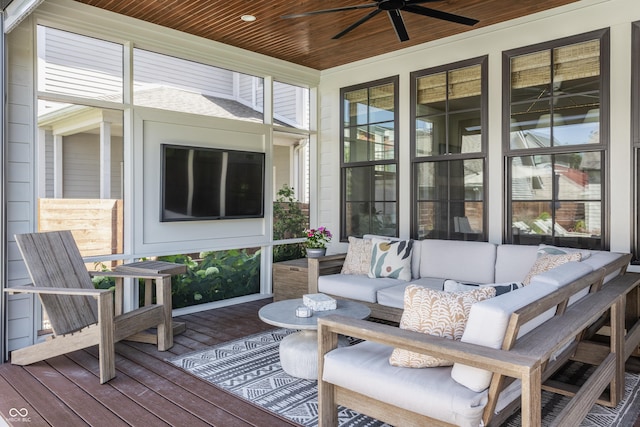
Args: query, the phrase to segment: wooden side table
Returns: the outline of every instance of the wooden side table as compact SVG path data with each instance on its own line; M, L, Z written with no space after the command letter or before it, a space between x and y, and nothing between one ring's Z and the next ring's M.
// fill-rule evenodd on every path
M290 299L302 298L303 295L308 293L308 263L307 258L298 259L279 262L273 264L273 278L272 282L273 286L274 301L278 301Z
M162 261L155 261L149 260L119 265L112 270L115 272L129 274L140 274L144 275L163 274L168 274L173 275L186 273L187 269L186 265ZM127 337L128 340L155 344L157 341L157 335L142 332L137 334ZM156 279L148 278L144 278L144 290L145 294L144 301L145 306L152 304L153 296L153 281ZM178 322L172 321L172 327L174 336L183 332L187 329L185 322ZM116 279L116 286L122 286L122 279ZM116 312L122 311L121 302L119 308L116 300ZM171 304L170 299L167 303Z

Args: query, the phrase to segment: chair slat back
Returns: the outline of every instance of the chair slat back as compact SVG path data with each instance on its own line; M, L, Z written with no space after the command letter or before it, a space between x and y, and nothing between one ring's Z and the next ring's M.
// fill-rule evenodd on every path
M23 234L15 236L19 248L34 285L38 287L45 287L79 289L93 289L94 287L75 241L70 231L47 232ZM56 335L60 335L76 331L97 322L97 304L94 297L62 295L47 295L41 294L40 298L50 320L52 328Z

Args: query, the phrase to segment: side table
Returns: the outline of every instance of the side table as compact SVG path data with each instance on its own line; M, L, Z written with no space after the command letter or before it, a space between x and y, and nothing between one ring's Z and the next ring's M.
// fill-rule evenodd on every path
M118 265L112 270L119 273L151 275L154 274L166 274L173 275L186 273L187 270L186 265L162 261L156 261L148 260ZM158 279L144 278L144 306L151 305L153 298L153 281ZM128 340L153 344L157 344L157 336L153 334L143 332L127 337ZM178 322L172 321L173 336L180 334L186 330L186 324L183 322ZM115 301L116 313L122 313L122 301ZM122 286L122 279L116 279L116 286Z
M281 366L286 373L294 377L317 380L318 353L317 318L335 314L361 319L367 318L371 311L366 305L353 301L337 299L337 309L324 311L314 311L312 317L296 317L296 307L303 305L302 298L275 302L265 305L258 311L259 318L264 322L275 326L298 330L298 332L288 335L281 341L279 350Z

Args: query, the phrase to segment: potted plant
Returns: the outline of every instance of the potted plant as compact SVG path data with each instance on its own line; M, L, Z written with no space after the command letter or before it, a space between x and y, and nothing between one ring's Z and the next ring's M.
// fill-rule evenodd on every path
M306 236L305 246L307 254L307 256L312 258L324 256L326 252L326 247L332 237L332 233L325 227L321 226L316 229L309 229L305 230Z

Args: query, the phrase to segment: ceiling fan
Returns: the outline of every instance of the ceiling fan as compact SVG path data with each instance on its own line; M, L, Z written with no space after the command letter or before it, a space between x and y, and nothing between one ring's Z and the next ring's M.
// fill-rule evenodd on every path
M402 17L401 11L413 13L460 24L472 26L479 22L478 20L425 7L419 5L425 3L429 3L443 0L375 0L375 3L334 8L286 15L281 18L296 18L343 11L362 9L375 8L374 10L340 32L331 38L338 39L380 13L386 11L395 30L396 34L401 42L409 40L407 30Z

